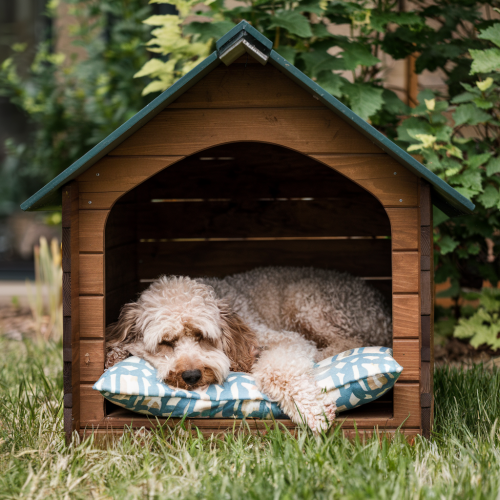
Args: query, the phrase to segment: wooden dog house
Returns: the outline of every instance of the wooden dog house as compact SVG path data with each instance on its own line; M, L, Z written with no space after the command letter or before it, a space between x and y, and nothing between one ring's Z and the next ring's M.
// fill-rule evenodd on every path
M385 398L339 416L347 435L353 432L355 423L360 432L372 432L375 426L390 433L400 426L405 434L430 433L433 410L433 305L432 203L450 215L470 213L475 206L273 51L272 43L244 21L217 42L216 51L164 93L23 204L23 210L49 210L62 205L63 217L64 380L65 433L95 429L99 432L119 432L125 425L150 426L156 423L108 403L91 387L104 370L105 326L116 320L121 306L132 299L160 274L180 274L194 276L220 276L268 265L313 266L347 271L368 280L384 293L392 307L394 328L393 343L394 357L405 368L393 391ZM235 420L201 419L190 421L206 434L233 427ZM249 422L253 428L262 428L263 421Z

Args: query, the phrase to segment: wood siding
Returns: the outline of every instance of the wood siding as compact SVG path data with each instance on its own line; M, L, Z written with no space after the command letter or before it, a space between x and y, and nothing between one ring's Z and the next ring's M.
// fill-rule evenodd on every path
M63 294L63 367L64 389L64 429L67 442L70 441L72 433L80 429L81 416L80 383L80 364L79 360L80 336L79 280L79 221L78 198L78 182L72 182L62 188L62 229L63 235L62 240Z

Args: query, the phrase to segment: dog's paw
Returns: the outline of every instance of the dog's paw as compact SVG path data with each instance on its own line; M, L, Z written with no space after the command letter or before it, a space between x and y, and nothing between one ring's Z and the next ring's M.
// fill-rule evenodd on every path
M328 394L320 393L314 400L306 401L296 401L297 415L292 419L297 423L302 422L306 423L311 430L316 434L318 434L322 431L327 430L335 419L336 413L336 406L334 401L329 398Z

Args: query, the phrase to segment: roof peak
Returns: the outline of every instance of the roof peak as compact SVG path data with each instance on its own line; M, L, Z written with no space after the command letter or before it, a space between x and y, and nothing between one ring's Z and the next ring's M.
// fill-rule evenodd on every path
M272 49L273 43L244 19L216 42L216 51L209 56L111 134L22 204L21 208L28 211L53 209L61 204L61 187L80 175L129 137L141 127L214 69L222 62L228 66L241 55L246 52L263 64L269 63L305 90L310 93L329 109L340 117L405 167L420 178L424 178L432 185L434 194L433 202L450 216L471 213L475 208L473 203L458 192L419 162L326 91Z
M271 41L250 25L247 21L243 20L236 26L227 33L216 42L216 48L219 59L225 64L229 65L245 53L248 53L264 65L267 63L273 44Z

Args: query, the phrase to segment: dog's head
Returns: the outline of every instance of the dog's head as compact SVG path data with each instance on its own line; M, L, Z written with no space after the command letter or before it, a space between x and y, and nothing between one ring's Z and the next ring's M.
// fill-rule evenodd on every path
M227 377L230 370L248 372L251 368L258 351L255 333L229 307L225 302L218 299L212 287L199 281L184 277L161 277L142 293L138 301L124 306L121 311L118 322L108 327L106 333L108 354L117 349L123 349L150 362L157 370L160 378L170 385L189 390L206 386L212 383L222 383Z

